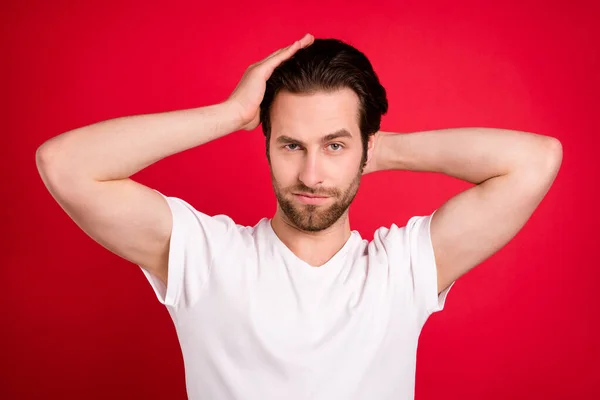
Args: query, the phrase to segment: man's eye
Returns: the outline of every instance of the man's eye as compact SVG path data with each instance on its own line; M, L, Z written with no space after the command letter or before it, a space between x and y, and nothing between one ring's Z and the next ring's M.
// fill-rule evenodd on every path
M328 146L330 147L336 152L340 150L344 147L342 144L338 143L333 143ZM286 148L289 150L296 150L299 146L298 144L290 143L292 144L285 145L284 148ZM295 148L289 147L291 146L296 146ZM333 146L335 146L335 147L331 147Z

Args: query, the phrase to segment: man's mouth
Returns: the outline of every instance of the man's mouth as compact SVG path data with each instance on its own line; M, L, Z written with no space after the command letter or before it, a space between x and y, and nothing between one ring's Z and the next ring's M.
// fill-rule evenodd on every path
M293 194L297 195L310 198L328 198L328 196L323 196L311 194L305 193L295 193Z
M298 200L299 201L304 204L310 204L317 205L322 204L328 201L329 197L318 196L310 194L298 193L294 193L294 195Z

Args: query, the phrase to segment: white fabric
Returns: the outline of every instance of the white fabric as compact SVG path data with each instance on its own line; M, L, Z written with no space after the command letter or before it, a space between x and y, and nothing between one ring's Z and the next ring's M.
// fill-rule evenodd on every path
M174 322L183 354L187 392L190 400L228 399L259 400L279 399L296 400L363 400L412 399L414 395L417 344L422 327L431 314L443 309L446 297L454 282L438 296L436 267L429 229L432 215L411 217L405 227L379 227L370 243L354 230L341 250L322 266L315 268L298 258L275 234L268 218L263 218L254 227L238 225L226 215L207 216L181 199L164 196L171 208L173 219L167 286L140 266L154 290L159 301L166 306Z

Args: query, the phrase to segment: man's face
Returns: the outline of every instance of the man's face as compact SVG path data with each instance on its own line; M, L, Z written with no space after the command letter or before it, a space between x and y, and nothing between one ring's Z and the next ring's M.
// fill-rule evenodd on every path
M358 123L359 100L356 94L349 88L330 93L320 92L313 94L292 94L288 92L279 92L271 108L270 164L273 187L279 206L288 220L300 230L316 232L328 228L344 215L357 193L362 173L361 162L363 151L360 131ZM308 198L300 195L301 193L316 196L324 196L327 198Z

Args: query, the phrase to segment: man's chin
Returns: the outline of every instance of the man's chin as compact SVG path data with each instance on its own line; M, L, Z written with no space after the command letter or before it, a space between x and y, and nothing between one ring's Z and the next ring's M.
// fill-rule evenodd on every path
M309 212L305 209L295 209L295 215L293 219L297 227L303 230L316 232L317 231L325 230L334 224L340 217L335 218L329 208L325 208L321 209L320 207ZM305 206L300 208L307 207Z
M317 220L313 219L309 224L309 218L302 218L296 225L298 229L309 232L316 232L324 230L328 228L332 224L323 224L322 221Z

